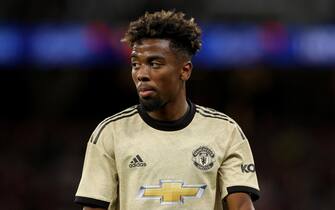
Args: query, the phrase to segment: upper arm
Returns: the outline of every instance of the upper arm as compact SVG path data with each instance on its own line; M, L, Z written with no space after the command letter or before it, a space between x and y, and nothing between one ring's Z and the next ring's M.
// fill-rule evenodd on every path
M230 138L231 144L228 148L224 159L220 167L218 173L219 177L219 183L221 194L221 198L224 199L229 195L237 193L245 193L248 198L253 200L257 200L259 196L259 190L253 157L249 143L240 129L237 124L235 125Z
M254 210L254 207L251 199L249 195L245 193L232 193L234 194L230 194L226 197L226 201L225 199L228 209L229 210Z
M114 151L112 143L113 139L112 136L112 132L107 127L103 130L104 126L98 126L96 130L93 132L92 136L87 145L82 175L78 188L76 193L75 202L89 209L93 207L104 209L108 209L108 206L112 206L116 204L117 192L118 178L115 160Z

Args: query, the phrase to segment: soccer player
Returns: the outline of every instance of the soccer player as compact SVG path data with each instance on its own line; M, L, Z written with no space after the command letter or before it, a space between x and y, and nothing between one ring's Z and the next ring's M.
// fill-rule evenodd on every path
M254 209L252 201L259 198L259 190L252 153L247 139L236 122L224 114L213 109L193 104L186 96L186 81L191 77L192 67L191 57L201 48L201 31L193 18L187 19L182 12L168 11L161 11L153 13L148 13L131 23L123 41L129 44L132 49L131 55L132 77L139 96L139 105L131 107L102 121L96 128L88 142L81 180L75 198L75 202L84 206L84 210L102 209L115 210L168 210L173 209L196 210L218 210L225 208L232 210L247 210Z

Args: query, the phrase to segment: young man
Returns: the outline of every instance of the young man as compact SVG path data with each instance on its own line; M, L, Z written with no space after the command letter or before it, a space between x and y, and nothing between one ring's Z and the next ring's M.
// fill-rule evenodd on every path
M132 71L132 77L138 92L140 104L127 109L101 122L94 131L88 143L82 176L76 196L75 201L84 206L85 210L99 209L120 210L167 210L172 209L199 210L220 210L224 206L230 210L249 210L254 209L252 201L257 199L259 191L253 158L248 141L237 124L231 118L220 112L194 104L187 99L185 83L190 77L192 70L191 58L201 47L201 31L193 19L185 19L183 13L168 11L162 11L151 14L147 13L136 21L132 22L123 40L132 47L131 57Z

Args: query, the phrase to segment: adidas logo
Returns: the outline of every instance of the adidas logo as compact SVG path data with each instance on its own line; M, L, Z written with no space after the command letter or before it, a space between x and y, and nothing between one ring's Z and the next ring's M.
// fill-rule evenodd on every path
M136 158L135 156L131 162L130 162L129 166L130 168L137 167L145 167L147 165L142 159L139 155L136 155Z

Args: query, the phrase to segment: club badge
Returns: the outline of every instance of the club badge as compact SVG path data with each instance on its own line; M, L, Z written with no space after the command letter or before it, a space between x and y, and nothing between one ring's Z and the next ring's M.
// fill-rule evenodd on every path
M195 166L199 169L204 170L208 170L212 168L214 164L215 160L215 154L212 149L209 148L205 146L201 146L192 152L193 159L192 157L192 159Z

